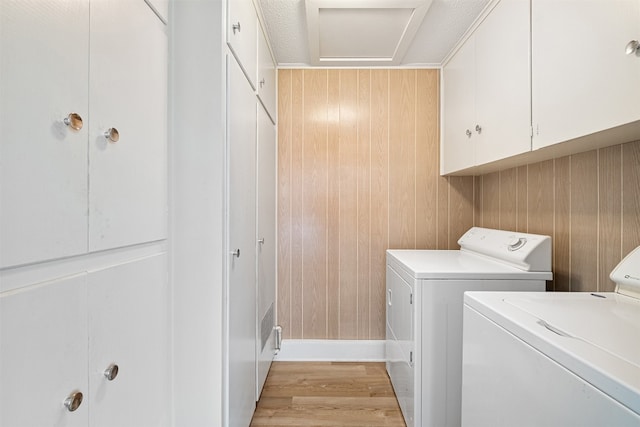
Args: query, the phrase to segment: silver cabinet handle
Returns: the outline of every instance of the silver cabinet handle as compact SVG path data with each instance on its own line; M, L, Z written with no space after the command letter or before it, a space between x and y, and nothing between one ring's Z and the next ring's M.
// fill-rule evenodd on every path
M234 24L233 23L232 28L233 34L236 34L236 31L239 32L241 31L241 27L240 22L238 22Z
M79 114L75 113L70 113L68 116L63 119L64 124L75 130L81 130L83 126L83 120L82 118Z
M626 45L625 52L628 55L634 54L639 54L640 52L640 42L637 40L632 40Z
M115 143L119 141L119 131L115 128L109 128L103 134L106 139L113 143Z
M481 126L477 124L475 127L476 132L479 134L480 134L482 130Z
M466 133L466 135L470 138L472 134L472 133L468 128L465 133Z
M264 244L265 240L266 239L262 238L258 240L259 245L260 244Z
M66 398L64 402L64 406L66 407L69 412L72 412L78 409L78 408L81 404L83 400L83 395L82 393L78 391L79 392L74 392Z
M238 258L240 257L240 250L239 248L235 250L236 251L231 252L232 256L234 256Z
M112 381L117 377L119 370L119 368L117 364L111 364L103 373L105 377L108 381Z

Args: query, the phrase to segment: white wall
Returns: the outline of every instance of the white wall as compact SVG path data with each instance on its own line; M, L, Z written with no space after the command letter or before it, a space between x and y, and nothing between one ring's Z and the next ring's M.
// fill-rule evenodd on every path
M224 65L222 61L223 35L223 6L221 0L173 0L170 16L170 177L170 243L172 260L171 277L173 293L173 424L177 427L216 427L222 425L222 351L223 335L224 221Z

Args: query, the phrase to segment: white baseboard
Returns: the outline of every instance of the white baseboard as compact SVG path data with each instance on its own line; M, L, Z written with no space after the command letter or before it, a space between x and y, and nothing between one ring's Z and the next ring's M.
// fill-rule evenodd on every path
M290 339L282 341L281 348L273 360L278 361L328 361L361 362L380 362L385 361L385 354L384 340L302 340Z

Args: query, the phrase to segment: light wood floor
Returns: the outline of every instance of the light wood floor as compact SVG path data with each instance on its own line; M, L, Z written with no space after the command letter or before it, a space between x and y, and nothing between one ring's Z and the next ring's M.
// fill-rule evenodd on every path
M291 362L274 362L272 366L251 424L252 427L267 426L396 426L405 427L399 407L383 363Z

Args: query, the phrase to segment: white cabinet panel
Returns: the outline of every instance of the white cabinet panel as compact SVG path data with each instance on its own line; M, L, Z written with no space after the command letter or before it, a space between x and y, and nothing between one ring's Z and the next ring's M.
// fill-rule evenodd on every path
M89 275L88 307L89 315L89 369L90 427L112 427L169 426L170 386L169 345L169 310L166 254L155 256L94 272ZM113 364L118 365L118 375L109 382L103 372Z
M267 40L261 28L258 28L258 85L257 90L258 96L272 119L274 124L276 120L276 68L268 46Z
M257 17L252 0L227 0L227 43L233 54L236 58L250 83L252 88L256 89L257 65L257 32L258 30Z
M0 299L0 426L12 427L54 426L59 427L87 426L89 413L87 401L88 384L87 375L87 346L86 273L77 276L3 295ZM70 413L62 403L73 392L81 392L85 397L76 411Z
M592 0L586 1L564 0L537 0L532 2L532 64L533 122L534 130L533 145L536 149L634 121L640 119L640 57L624 54L627 43L640 37L640 2L636 0Z
M113 0L93 2L91 9L91 64L90 75L91 125L89 130L90 170L89 193L89 250L93 251L166 238L166 173L167 47L167 37L165 27L143 1ZM104 132L115 127L119 133L119 141L110 143L104 136Z
M501 0L499 4L494 8L474 34L475 39L476 77L476 123L480 130L473 129L480 142L476 150L476 163L480 165L526 152L531 151L531 132L530 53L529 47L530 41L530 0Z
M87 248L86 236L87 222L87 143L88 94L89 0L22 0L0 2L0 132L2 136L0 147L0 233L2 240L0 247L0 267L8 266L84 253ZM75 111L85 120L85 126L78 132L63 124L63 119Z
M474 166L476 162L475 153L476 135L474 129L475 115L475 42L472 38L467 40L454 56L443 69L443 84L444 88L443 97L443 129L441 153L441 170L443 174Z
M276 129L265 111L259 104L258 110L257 169L257 236L258 240L257 255L257 312L258 318L257 349L258 361L257 366L258 376L257 399L263 387L275 353L275 344L274 333L276 305L276 177L277 152Z
M443 127L441 173L447 174L531 151L531 116L529 28L530 0L500 0L475 31L443 69Z
M256 203L256 129L257 105L255 95L242 73L236 61L227 55L227 76L228 80L227 95L227 139L229 172L228 183L228 261L228 303L227 316L228 338L228 426L249 426L255 407L256 381Z

